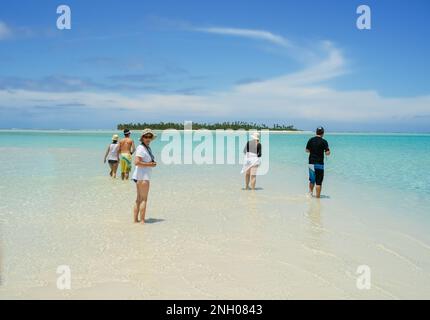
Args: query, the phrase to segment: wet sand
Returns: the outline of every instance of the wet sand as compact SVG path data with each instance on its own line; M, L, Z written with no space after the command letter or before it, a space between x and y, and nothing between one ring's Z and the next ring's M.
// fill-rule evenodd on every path
M26 149L16 148L15 161L0 183L0 190L5 199L0 206L0 227L1 299L113 299L399 299L430 299L430 238L428 234L428 197L415 193L388 191L377 186L349 183L328 170L323 193L321 200L306 197L306 166L298 166L272 161L269 175L257 178L257 191L245 191L239 165L233 166L160 166L154 170L147 215L148 222L145 226L132 224L132 210L135 194L135 183L110 180L105 169L95 174L93 168L102 166L100 150L55 147L42 150L30 149L34 159L39 159L37 170L22 172L22 166L28 160ZM67 264L71 270L71 290L57 290L57 268ZM371 290L357 289L357 266L368 265L371 271ZM0 163L8 160L8 149L0 154Z
M28 196L19 203L8 204L1 217L2 233L2 284L0 294L1 299L39 298L60 299L66 298L173 299L293 299L430 298L429 255L430 251L429 240L424 238L419 225L405 224L383 197L375 198L368 192L358 195L367 198L354 199L342 183L332 179L321 200L306 198L302 173L283 168L275 181L266 176L258 179L258 191L244 191L241 177L235 167L225 170L215 167L200 168L198 172L191 166L186 168L167 167L153 178L148 211L148 222L145 226L132 224L131 208L134 196L134 185L130 182L112 181L105 177L97 177L87 180L82 177L70 178L66 182L57 177L36 177L38 188L23 183L22 190ZM372 271L372 290L358 290L356 286L358 265L369 265ZM69 265L72 273L72 289L61 291L56 288L58 265ZM11 196L20 190L12 188L4 191ZM187 179L192 172L194 179Z

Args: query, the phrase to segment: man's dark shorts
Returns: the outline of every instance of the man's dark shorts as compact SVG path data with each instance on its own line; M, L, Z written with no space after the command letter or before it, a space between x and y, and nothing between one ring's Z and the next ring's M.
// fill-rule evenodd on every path
M319 186L321 186L324 178L324 165L320 164L309 164L309 180L311 184L315 184Z

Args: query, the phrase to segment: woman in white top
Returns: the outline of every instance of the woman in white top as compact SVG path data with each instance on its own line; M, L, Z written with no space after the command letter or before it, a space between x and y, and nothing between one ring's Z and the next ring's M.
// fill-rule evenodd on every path
M110 175L112 178L116 178L119 160L119 146L118 142L119 136L115 134L112 138L112 142L108 147L104 158L104 162L105 164L107 159L110 169Z
M245 173L245 189L249 191L249 184L251 183L252 190L255 190L256 182L256 177L258 168L261 164L262 148L260 141L260 137L258 133L255 133L251 136L252 140L248 141L243 151L245 155L243 167L241 173Z
M134 211L134 222L139 223L139 215L140 217L140 221L143 225L145 222L145 217L147 201L150 185L150 180L152 168L156 166L156 163L150 147L150 142L156 138L155 132L154 134L151 129L145 129L140 139L141 143L137 148L134 164L135 164L135 169L132 178L136 184L137 196Z

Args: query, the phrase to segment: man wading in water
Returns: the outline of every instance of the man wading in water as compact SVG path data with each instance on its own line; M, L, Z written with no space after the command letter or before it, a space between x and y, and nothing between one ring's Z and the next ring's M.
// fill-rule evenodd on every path
M316 197L320 199L322 183L324 178L324 154L329 157L330 151L328 143L324 138L323 140L324 132L324 128L320 127L316 129L316 136L310 139L307 144L306 148L306 152L309 153L309 193L311 197L313 194L314 187L316 184Z
M124 135L125 137L119 142L120 164L121 172L121 176L122 180L126 179L127 181L129 178L129 174L131 170L132 164L132 155L135 151L135 145L133 141L130 137L131 133L129 129L125 129L124 131Z

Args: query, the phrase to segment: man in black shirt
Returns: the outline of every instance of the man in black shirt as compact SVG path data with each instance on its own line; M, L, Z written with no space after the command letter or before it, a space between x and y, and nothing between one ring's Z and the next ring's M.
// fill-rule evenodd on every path
M324 128L320 127L316 131L316 136L309 140L306 146L306 152L309 153L309 191L311 196L312 196L315 184L316 186L316 197L320 199L321 191L321 186L323 181L324 175L324 154L329 157L330 151L327 140L323 139L324 133Z

